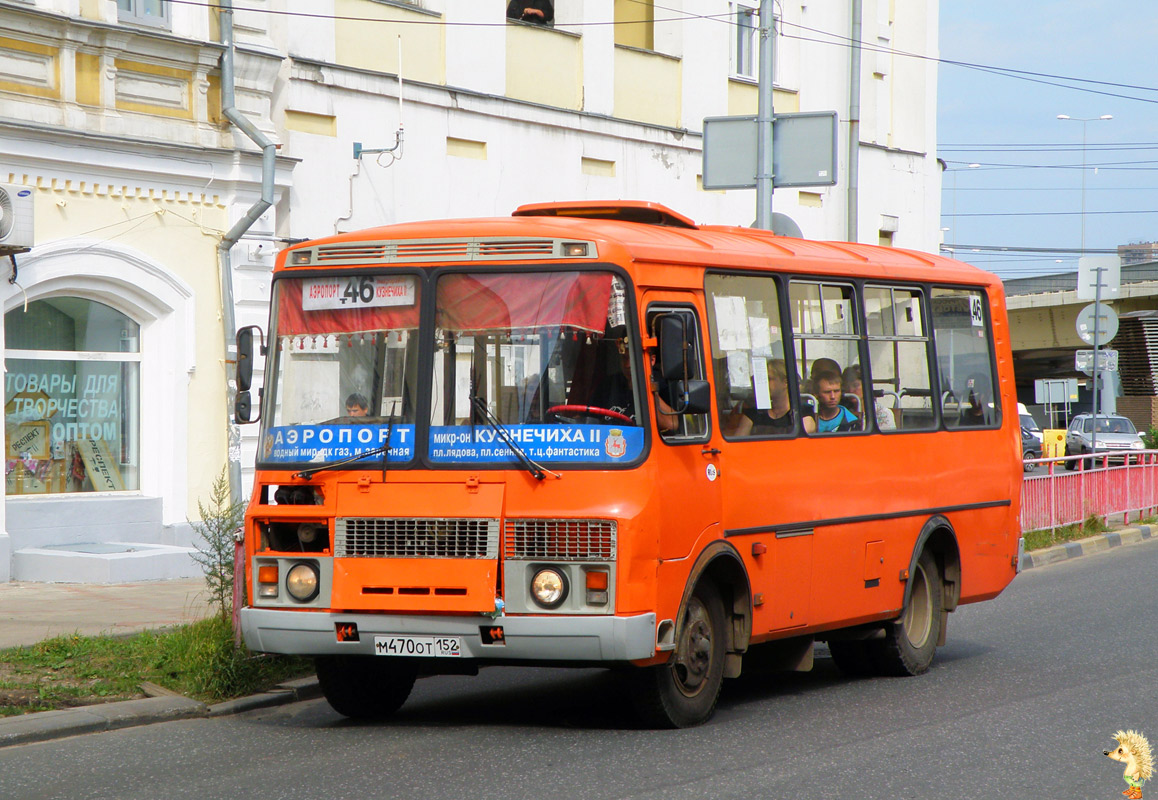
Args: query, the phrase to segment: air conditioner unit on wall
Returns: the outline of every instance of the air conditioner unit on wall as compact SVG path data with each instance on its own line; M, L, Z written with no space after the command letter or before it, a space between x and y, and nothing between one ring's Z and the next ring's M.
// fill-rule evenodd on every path
M34 228L33 211L34 190L30 187L7 185L0 184L0 254L25 251L33 246L33 232Z

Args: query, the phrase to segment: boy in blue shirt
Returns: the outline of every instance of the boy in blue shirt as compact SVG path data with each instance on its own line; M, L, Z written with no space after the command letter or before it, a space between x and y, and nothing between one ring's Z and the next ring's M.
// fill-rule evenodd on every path
M860 421L854 413L840 403L842 395L842 381L840 373L826 371L814 376L814 388L818 403L817 413L818 433L853 431L860 429Z

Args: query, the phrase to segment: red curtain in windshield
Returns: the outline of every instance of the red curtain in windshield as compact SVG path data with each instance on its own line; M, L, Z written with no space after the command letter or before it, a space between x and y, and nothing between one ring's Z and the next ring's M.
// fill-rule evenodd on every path
M440 277L437 292L437 328L462 331L529 329L551 326L562 326L602 333L606 326L612 282L611 273L578 273L496 274L456 274Z
M279 336L307 334L342 333L365 331L417 329L419 320L418 286L414 287L415 303L403 306L368 307L349 309L329 309L307 310L303 308L303 282L297 279L278 281L278 325L277 332Z

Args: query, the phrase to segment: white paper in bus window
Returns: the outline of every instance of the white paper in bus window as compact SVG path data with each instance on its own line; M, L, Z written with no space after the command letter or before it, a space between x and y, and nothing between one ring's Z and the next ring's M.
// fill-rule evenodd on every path
M984 327L984 319L981 296L976 295L970 295L970 316L973 327Z
M771 337L768 318L759 316L750 316L748 320L752 356L767 358L772 357L771 344Z
M469 417L471 413L470 399L471 389L471 357L469 353L458 355L456 361L455 384L455 416L461 419Z
M730 388L737 389L749 385L751 378L749 356L746 351L735 350L727 352L728 380Z
M748 330L748 322L744 298L733 296L716 296L714 301L719 348L725 351L746 350L750 349L750 342Z
M756 407L761 410L771 409L770 391L769 393L767 362L765 358L753 356L751 360L751 369L755 395Z

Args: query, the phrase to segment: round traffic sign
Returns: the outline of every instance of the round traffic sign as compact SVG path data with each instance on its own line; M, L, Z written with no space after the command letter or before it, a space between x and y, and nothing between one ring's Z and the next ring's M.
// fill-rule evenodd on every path
M1111 307L1104 303L1091 303L1082 309L1079 313L1076 320L1076 330L1079 337L1088 344L1098 347L1104 346L1115 337L1119 326L1117 315ZM1095 342L1095 313L1097 317L1097 342Z

